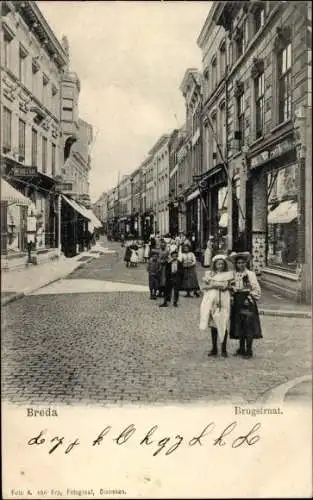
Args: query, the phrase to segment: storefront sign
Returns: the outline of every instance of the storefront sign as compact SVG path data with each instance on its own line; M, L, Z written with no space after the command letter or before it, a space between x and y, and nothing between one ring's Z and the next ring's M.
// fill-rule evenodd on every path
M273 158L277 158L286 152L293 150L296 146L294 139L286 139L286 140L274 146L271 150L267 150L260 153L252 158L251 157L250 163L252 169L259 165Z
M72 191L72 183L60 183L56 184L56 189L59 191Z
M37 167L30 167L24 166L26 167L18 166L14 166L11 170L10 174L16 177L22 177L33 176L37 175Z

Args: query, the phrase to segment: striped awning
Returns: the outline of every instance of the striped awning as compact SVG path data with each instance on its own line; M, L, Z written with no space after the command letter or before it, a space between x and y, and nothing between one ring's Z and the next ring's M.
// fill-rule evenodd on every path
M22 206L29 206L33 205L31 200L25 196L8 183L5 179L1 179L1 201L5 201L9 204L14 204Z

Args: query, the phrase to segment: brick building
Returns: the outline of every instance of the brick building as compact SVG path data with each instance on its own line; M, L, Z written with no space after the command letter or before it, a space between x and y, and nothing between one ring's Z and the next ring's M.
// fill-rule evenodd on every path
M186 128L185 147L186 175L182 193L184 197L185 207L186 227L185 229L188 235L194 234L196 239L196 244L200 246L202 241L201 228L201 205L200 194L197 183L194 181L194 176L199 176L202 171L202 125L201 121L202 109L202 75L197 69L191 68L186 70L180 89L185 99L186 113Z
M311 268L306 253L305 222L309 217L308 202L305 198L305 187L310 180L310 167L306 157L302 158L299 152L306 139L301 131L297 140L295 132L295 119L299 115L306 119L308 111L308 51L307 28L308 2L215 2L212 14L215 24L224 28L227 35L227 113L228 165L231 182L238 177L239 181L240 202L243 212L239 217L239 229L246 235L245 246L252 251L254 269L260 274L263 284L299 299L309 294L308 285L302 270ZM235 228L229 223L230 245L234 244ZM229 214L233 213L232 196L229 203Z
M142 237L146 240L154 231L154 193L155 189L153 171L153 156L149 155L143 162L140 167L141 173L142 182L141 197L142 202L141 205L141 233Z
M226 79L227 47L226 34L224 28L216 25L213 18L213 13L217 6L213 6L208 15L197 41L202 53L203 77L202 142L203 153L202 160L202 170L199 182L203 202L202 211L202 242L205 247L209 237L214 235L217 245L222 249L227 246L228 226L232 219L228 217L228 207L229 191L225 162L227 154L226 122L227 118L226 112L227 106Z

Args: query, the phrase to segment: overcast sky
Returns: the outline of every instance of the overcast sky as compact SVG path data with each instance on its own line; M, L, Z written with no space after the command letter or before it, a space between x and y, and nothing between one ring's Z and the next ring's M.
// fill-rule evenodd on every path
M188 67L201 67L201 53L196 41L210 8L211 2L186 1L182 2L113 2L105 1L71 2L45 1L37 2L42 12L59 39L65 34L68 38L70 47L71 69L77 72L81 82L79 109L80 117L92 124L96 138L92 150L92 169L90 177L90 192L92 201L96 201L99 195L117 184L118 176L129 173L140 165L146 154L160 136L183 124L185 111L183 98L178 88Z

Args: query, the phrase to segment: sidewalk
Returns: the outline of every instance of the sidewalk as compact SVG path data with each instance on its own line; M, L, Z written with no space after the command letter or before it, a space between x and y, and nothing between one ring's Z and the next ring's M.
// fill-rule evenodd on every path
M87 252L83 252L72 258L66 258L63 256L56 260L37 265L31 265L23 269L5 272L1 272L1 307L13 301L23 297L23 296L66 276L78 268L83 266L97 256L101 250L96 246Z

